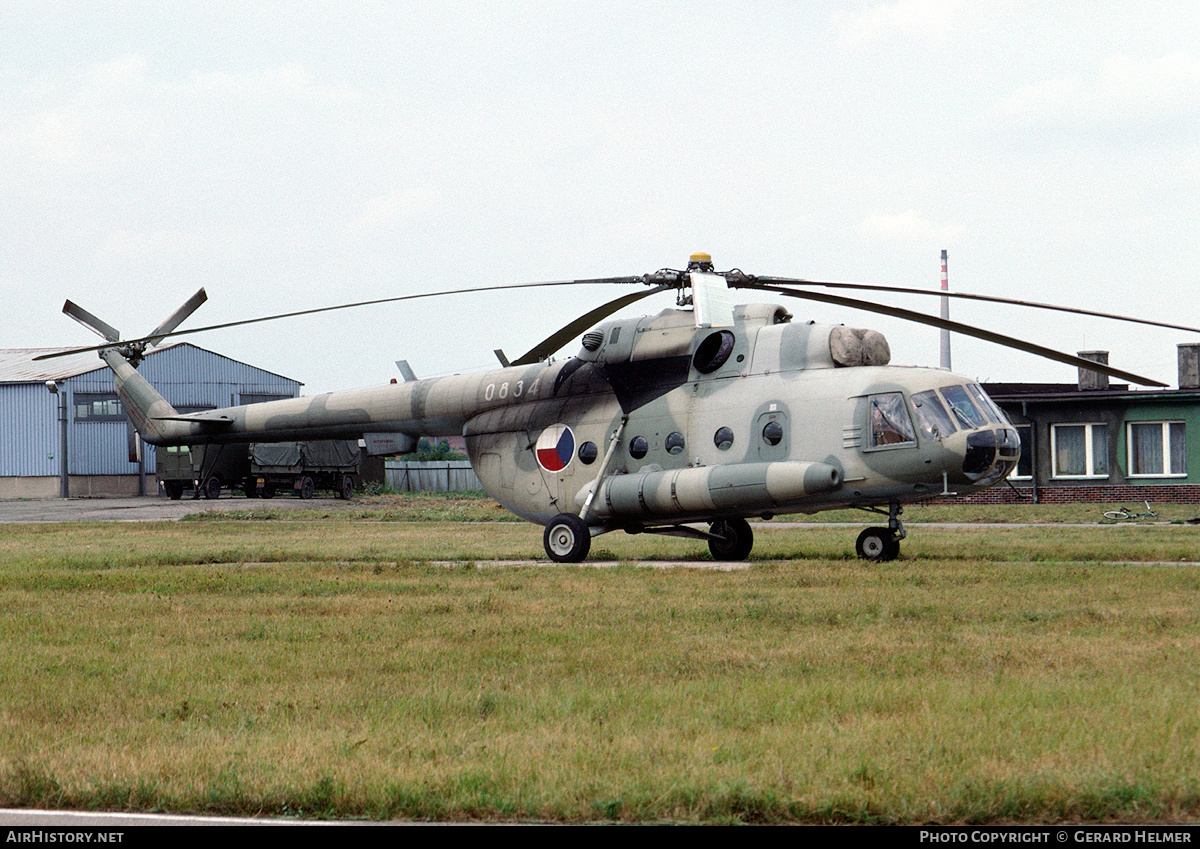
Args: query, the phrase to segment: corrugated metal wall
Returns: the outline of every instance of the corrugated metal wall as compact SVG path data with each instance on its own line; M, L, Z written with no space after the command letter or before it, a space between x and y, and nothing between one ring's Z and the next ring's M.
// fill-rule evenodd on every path
M42 383L30 384L0 384L0 475L17 477L59 475L58 449L61 442L58 411L59 397L49 393Z
M239 404L241 394L293 396L299 395L300 383L188 344L181 344L149 354L138 370L171 403L178 407L223 407ZM59 475L59 396L51 395L42 383L32 384L0 384L0 477ZM60 392L66 392L69 402L69 472L73 475L135 474L138 466L128 461L127 424L123 421L75 421L74 394L104 394L113 392L111 373L99 360L97 370L59 380ZM153 446L144 446L146 473L155 471Z
M426 491L449 492L461 492L483 490L482 485L468 460L434 461L396 461L388 460L385 466L385 482L387 487L398 492Z

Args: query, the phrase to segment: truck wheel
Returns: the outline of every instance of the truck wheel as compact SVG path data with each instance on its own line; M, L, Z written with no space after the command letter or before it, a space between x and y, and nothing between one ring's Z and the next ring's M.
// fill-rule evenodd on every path
M171 500L180 500L182 496L184 487L182 481L164 481L164 488L167 495Z
M214 475L206 480L203 487L203 495L206 499L215 500L219 498L221 489L221 480Z
M341 487L339 493L340 498L347 500L351 499L354 494L354 482L352 476L346 475L341 478Z
M314 496L315 490L315 481L309 476L303 475L298 478L296 485L296 491L299 498L304 499L310 499Z
M276 488L273 482L268 481L263 484L261 491L261 497L264 499L270 499L274 497L276 493Z

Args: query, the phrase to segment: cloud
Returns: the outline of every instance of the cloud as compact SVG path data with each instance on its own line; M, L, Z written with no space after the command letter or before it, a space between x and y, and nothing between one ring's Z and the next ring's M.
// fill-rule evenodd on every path
M842 43L847 46L877 42L899 37L908 38L914 37L941 38L947 33L961 4L960 0L894 0L871 5L854 13L838 15L834 22Z
M357 216L341 227L344 239L408 227L428 214L430 210L441 207L444 202L442 191L436 185L416 185L396 188L369 198L362 204Z
M910 210L899 214L874 214L866 216L859 224L859 228L864 234L892 242L911 243L945 244L953 240L958 234L958 228L950 226L937 226L920 216L914 211Z
M304 64L290 63L278 66L237 73L227 72L193 72L178 89L182 95L238 101L273 102L280 100L298 103L331 104L343 104L358 100L362 93L350 86L324 84Z
M1018 87L999 104L999 111L1006 116L1030 122L1053 120L1068 122L1107 122L1118 119L1136 124L1175 118L1200 111L1200 58L1184 50L1155 58L1136 59L1126 56L1111 57L1090 76L1060 75Z

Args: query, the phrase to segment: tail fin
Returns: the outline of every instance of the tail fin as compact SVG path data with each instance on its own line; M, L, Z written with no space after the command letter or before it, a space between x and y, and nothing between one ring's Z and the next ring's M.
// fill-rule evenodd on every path
M173 406L147 381L136 370L127 358L115 349L104 349L99 354L113 372L115 390L137 432L145 442L157 445L179 442L182 436L191 433L192 427L186 423L169 420L179 415Z
M68 300L64 305L63 312L98 334L107 341L114 343L114 347L101 349L99 355L113 372L115 390L135 428L144 441L160 445L179 441L185 436L193 432L193 424L178 421L179 413L136 370L136 366L142 361L146 347L158 344L208 298L203 288L201 289L155 329L146 339L120 345L120 334L116 329L91 313Z

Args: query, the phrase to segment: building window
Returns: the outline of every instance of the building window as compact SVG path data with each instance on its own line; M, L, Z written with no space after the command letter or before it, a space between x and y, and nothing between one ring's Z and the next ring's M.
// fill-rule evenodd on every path
M1187 475L1186 460L1186 443L1185 424L1181 422L1129 422L1127 436L1129 472L1130 477L1183 477Z
M1033 427L1029 424L1018 424L1014 425L1019 437L1021 449L1021 455L1016 468L1009 477L1014 480L1030 480L1033 476Z
M92 394L76 393L74 397L75 409L75 417L77 421L120 421L125 420L122 405L115 394Z
M1058 478L1105 478L1109 476L1108 427L1104 423L1052 425L1051 430L1053 467L1052 476Z

